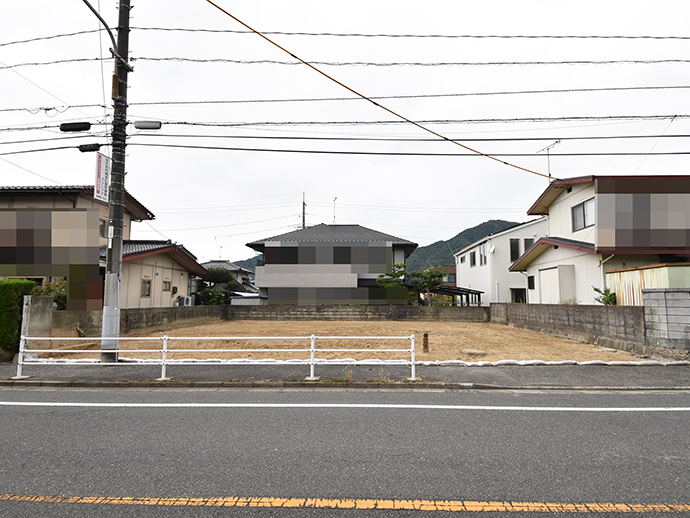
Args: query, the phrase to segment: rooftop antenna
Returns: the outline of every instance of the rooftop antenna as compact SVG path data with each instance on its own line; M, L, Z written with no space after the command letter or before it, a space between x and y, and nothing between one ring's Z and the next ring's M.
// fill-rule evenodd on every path
M306 206L305 193L303 193L302 213L302 229L306 229Z
M333 201L333 225L337 224L336 223L336 203L337 197L335 197Z
M548 175L549 179L551 178L550 163L550 150L561 142L560 140L556 140L555 142L537 152L540 153L546 150L547 154L547 159Z

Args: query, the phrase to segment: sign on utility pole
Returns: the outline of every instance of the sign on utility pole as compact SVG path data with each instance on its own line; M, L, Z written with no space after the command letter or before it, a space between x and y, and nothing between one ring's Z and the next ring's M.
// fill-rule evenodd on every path
M94 199L107 203L109 200L110 176L110 159L106 156L100 153L97 153L97 158L96 173L94 191Z

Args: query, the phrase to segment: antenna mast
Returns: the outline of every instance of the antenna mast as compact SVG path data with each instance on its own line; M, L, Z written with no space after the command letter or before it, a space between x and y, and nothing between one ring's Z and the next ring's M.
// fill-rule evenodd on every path
M547 159L548 175L549 179L551 178L550 163L550 150L561 142L560 140L556 140L555 142L537 152L540 153L546 150L547 154Z

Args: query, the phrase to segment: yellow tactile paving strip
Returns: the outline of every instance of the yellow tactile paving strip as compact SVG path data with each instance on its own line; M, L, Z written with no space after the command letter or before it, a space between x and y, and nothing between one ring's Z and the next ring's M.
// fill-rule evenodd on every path
M426 511L488 512L495 511L503 512L598 513L614 512L621 513L639 513L646 512L669 513L690 512L690 504L636 504L614 503L562 503L528 502L474 501L433 500L342 499L298 498L252 497L182 498L158 498L59 496L0 494L0 501L11 501L57 503L104 505L167 506L251 507L274 508L305 508L415 510Z

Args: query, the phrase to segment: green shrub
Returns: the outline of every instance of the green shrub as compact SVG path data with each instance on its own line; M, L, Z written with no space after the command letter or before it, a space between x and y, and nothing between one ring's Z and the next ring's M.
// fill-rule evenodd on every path
M32 295L47 296L53 297L53 300L56 310L67 310L67 280L57 280L52 282L47 282L42 285L33 287Z
M16 352L19 347L23 301L23 296L30 294L36 284L32 281L17 279L9 279L5 280L0 280L0 349L11 352Z
M225 293L222 291L214 289L205 289L199 293L199 300L202 305L223 305L225 301Z

